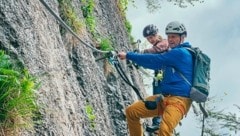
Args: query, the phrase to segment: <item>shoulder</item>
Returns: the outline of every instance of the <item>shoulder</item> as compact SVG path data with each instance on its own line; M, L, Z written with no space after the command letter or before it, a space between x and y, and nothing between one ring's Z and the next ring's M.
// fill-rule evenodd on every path
M184 47L180 47L178 48L174 48L169 50L168 53L170 56L176 57L176 59L183 58L190 56L191 56L190 52Z
M188 51L183 47L177 47L179 48L174 48L169 50L170 53L185 53L183 52Z
M180 45L173 49L175 49L175 50L185 54L190 54L188 50L188 48L191 48L191 44L190 46L189 42L187 42L180 44Z

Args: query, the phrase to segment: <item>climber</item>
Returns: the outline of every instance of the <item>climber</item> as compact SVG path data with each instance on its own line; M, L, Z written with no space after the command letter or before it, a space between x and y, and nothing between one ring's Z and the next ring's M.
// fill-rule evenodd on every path
M139 52L143 53L162 53L168 50L168 44L167 40L162 38L162 36L158 34L158 30L157 26L153 25L154 24L150 24L146 26L145 26L143 30L143 35L148 41L152 46L151 48L145 49L142 51ZM162 73L163 73L161 69L154 71L154 76L152 85L153 89L153 95L159 94L161 93L160 89L160 85L159 87L162 77ZM159 127L160 121L161 120L159 116L158 117L154 117L152 120L152 126L148 126L147 129L148 130L156 131Z
M193 63L191 54L184 47L192 47L188 42L184 42L187 32L185 26L181 23L175 21L169 23L166 27L165 32L168 38L169 47L172 49L167 52L162 54L142 54L131 52L119 52L118 57L123 60L124 59L128 59L141 66L155 70L162 69L163 71L163 78L161 83L160 81L161 92L164 97L157 105L157 108L151 110L146 107L144 102L140 100L127 107L126 112L126 116L130 134L130 136L143 136L143 130L141 125L140 118L145 118L159 116L159 114L162 118L158 135L161 136L171 136L175 127L177 126L180 121L187 113L191 105L192 101L189 97L190 91L191 86L185 82L183 78L179 74L180 71L188 80L192 82ZM153 101L157 98L157 95L152 95L154 96L147 97L146 100Z
M167 40L162 38L162 36L158 34L158 29L155 25L151 24L146 26L145 26L143 30L143 36L147 39L150 44L152 44L152 47L147 49L145 49L141 52L144 53L161 53L167 50L168 50L168 44Z

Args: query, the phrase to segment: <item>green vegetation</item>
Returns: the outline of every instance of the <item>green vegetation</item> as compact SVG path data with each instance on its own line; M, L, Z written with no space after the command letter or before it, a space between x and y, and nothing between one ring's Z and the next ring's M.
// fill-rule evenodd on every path
M98 32L97 34L95 30L96 24L96 20L94 15L94 11L95 5L94 0L80 0L82 4L81 10L82 8L83 16L85 17L85 21L87 26L89 29L89 30L93 36L93 37L95 40L100 39L99 42L100 42L99 44L99 48L104 51L109 51L113 50L113 47L110 45L112 44L110 40L107 38L97 38L100 37L96 35L98 35Z
M130 0L119 0L118 3L118 7L122 16L124 20L124 24L126 29L131 43L133 43L134 39L132 35L131 36L132 26L130 23L126 18L126 12L129 1L130 2L134 3L134 1Z
M37 116L36 115L35 113L39 110L35 102L35 93L34 91L38 88L39 84L36 83L36 78L32 77L28 72L26 69L24 69L20 68L13 64L13 62L8 55L5 54L4 51L0 51L0 128L3 130L2 133L6 134L12 133L16 134L17 133L19 129L24 128L24 129L29 128L33 128L33 118Z
M96 116L94 115L93 108L92 106L88 104L88 106L87 104L85 108L89 121L90 121L90 125L92 129L95 127L95 122Z
M72 5L71 7L71 0L58 0L60 9L60 16L66 24L70 26L73 30L75 32L79 34L80 34L83 26L83 22L77 17L77 14L74 9ZM63 29L61 29L61 33L65 33L65 30Z
M132 29L132 26L128 20L126 20L125 23L125 28L126 28L128 33L131 33Z
M83 14L83 15L85 18L86 24L89 29L90 32L94 35L95 35L95 31L96 23L95 16L93 14L94 9L95 5L94 0L80 0L81 4L82 2L82 7L81 7Z
M113 49L114 48L110 45L112 44L110 40L106 38L102 38L104 39L101 39L101 41L99 45L100 49L104 51L112 51Z
M125 17L126 17L126 12L128 4L128 1L130 0L118 0L118 7L120 11L122 16Z
M118 0L118 7L121 12L121 14L124 18L126 15L126 11L129 3L133 4L134 7L135 5L134 4L134 0Z
M134 39L132 35L131 34L132 30L132 26L131 23L127 20L125 20L125 27L128 33L128 35L130 38L130 42L133 43L134 41Z

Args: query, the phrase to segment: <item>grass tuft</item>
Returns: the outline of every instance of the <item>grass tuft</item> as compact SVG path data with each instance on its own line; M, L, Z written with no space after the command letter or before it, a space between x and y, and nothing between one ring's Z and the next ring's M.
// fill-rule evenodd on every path
M81 34L82 33L82 29L84 25L83 23L78 17L76 12L71 4L71 0L58 0L59 4L60 14L60 16L66 23L68 25L72 28L72 30L78 34ZM65 33L66 30L62 28L61 31L62 34Z
M0 51L0 127L3 131L0 134L5 135L10 135L14 133L15 135L21 129L28 129L33 128L34 123L32 119L35 117L35 113L38 111L38 107L35 102L36 98L35 94L35 90L39 87L39 85L34 77L30 75L28 71L25 69L20 69L13 64L9 56L4 53L4 51Z
M99 45L101 50L104 51L112 51L113 49L114 48L110 45L112 44L110 40L106 38L105 38L101 39L101 40Z
M81 10L82 10L83 15L85 19L86 24L89 29L90 33L91 32L94 36L96 32L95 28L96 26L96 20L94 14L95 3L94 0L80 0L80 1L82 4Z

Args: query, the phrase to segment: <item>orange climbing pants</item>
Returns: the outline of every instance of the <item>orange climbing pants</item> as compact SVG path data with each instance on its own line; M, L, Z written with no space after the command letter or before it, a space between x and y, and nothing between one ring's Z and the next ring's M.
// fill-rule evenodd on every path
M183 117L188 111L191 105L192 101L190 98L183 97L177 96L165 96L163 100L164 101L159 102L157 108L154 110L148 110L145 106L144 102L142 101L138 101L127 107L126 111L126 115L130 136L143 136L143 129L140 120L140 118L146 118L151 117L162 116L162 122L161 120L158 136L171 136L173 133L174 128L175 128ZM154 96L147 97L146 100L151 101L155 101L155 100L157 96L155 94Z

